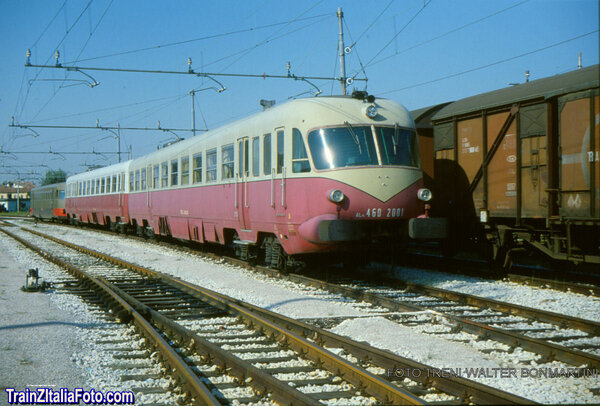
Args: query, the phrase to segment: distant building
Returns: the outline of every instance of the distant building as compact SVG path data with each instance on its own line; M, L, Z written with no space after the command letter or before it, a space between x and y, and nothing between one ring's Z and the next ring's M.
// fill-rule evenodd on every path
M30 192L36 185L30 182L8 182L0 186L0 212L29 211L30 205ZM17 205L20 205L20 210L17 210Z

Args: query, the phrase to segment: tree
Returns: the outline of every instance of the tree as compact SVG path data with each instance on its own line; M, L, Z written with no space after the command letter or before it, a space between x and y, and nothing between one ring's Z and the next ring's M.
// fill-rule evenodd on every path
M67 177L66 172L61 169L57 169L59 170L51 170L47 171L43 180L42 181L41 185L47 185L57 183L65 182Z

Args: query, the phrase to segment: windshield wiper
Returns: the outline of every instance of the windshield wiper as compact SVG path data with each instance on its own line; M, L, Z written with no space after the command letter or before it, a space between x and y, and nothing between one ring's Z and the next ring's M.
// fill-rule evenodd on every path
M362 155L362 149L360 143L359 137L358 136L354 131L353 127L351 125L348 121L345 121L344 123L348 129L354 141L358 147L359 151L359 154Z

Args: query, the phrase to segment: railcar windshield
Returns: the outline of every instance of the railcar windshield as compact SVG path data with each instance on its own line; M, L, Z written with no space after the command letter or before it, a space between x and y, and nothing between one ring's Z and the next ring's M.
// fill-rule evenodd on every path
M393 165L419 167L418 151L415 132L413 130L397 127L387 127L353 126L347 123L342 127L318 129L309 133L308 142L315 168L320 170L359 166Z
M355 166L378 165L378 159L370 126L352 126L348 124L343 127L320 129L311 132L308 137L308 142L316 169L330 169Z
M375 127L376 136L380 151L382 164L385 165L394 165L419 167L419 156L416 139L415 131L396 127Z

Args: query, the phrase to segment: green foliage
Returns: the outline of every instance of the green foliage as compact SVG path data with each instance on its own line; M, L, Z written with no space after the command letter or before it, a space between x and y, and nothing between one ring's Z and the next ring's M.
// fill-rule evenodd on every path
M66 172L61 169L57 169L59 170L49 170L45 175L44 179L43 179L41 184L42 186L57 183L65 182L67 177Z

